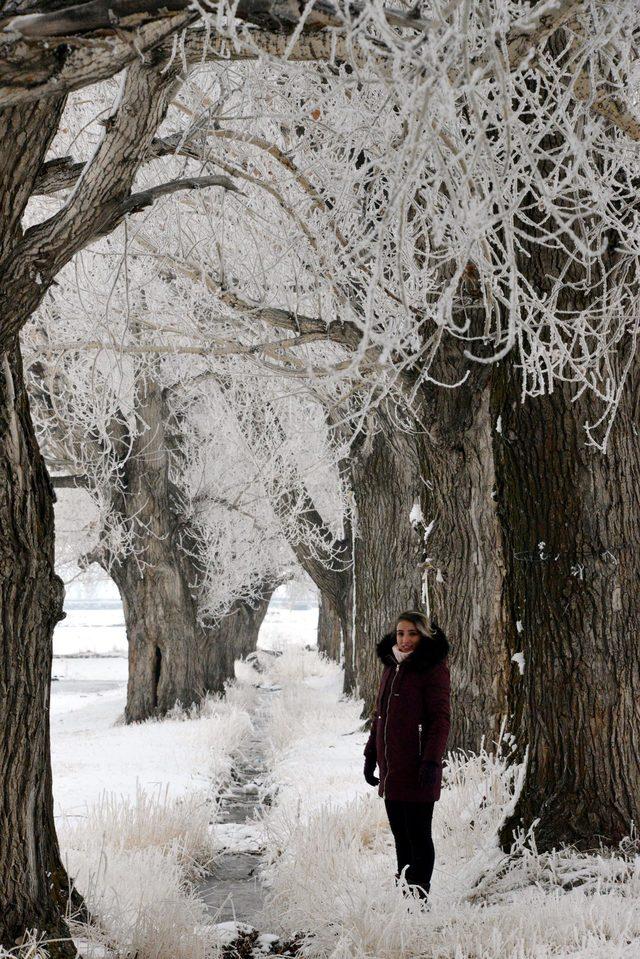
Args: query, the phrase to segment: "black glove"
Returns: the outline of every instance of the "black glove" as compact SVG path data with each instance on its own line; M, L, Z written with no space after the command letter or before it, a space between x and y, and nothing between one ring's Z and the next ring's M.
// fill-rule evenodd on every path
M440 763L432 761L423 761L419 768L418 780L420 788L435 786L437 785L439 773L441 767Z
M377 786L380 781L374 774L377 762L375 757L366 757L364 767L364 777L367 783L372 786Z

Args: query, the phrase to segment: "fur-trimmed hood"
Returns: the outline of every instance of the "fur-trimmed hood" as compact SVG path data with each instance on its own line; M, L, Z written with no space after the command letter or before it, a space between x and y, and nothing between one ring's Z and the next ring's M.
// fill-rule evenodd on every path
M424 671L441 662L447 657L450 647L447 639L441 629L432 622L431 627L435 632L432 638L422 637L416 648L403 662L403 666L409 669L420 671ZM396 641L395 631L387 634L377 643L376 650L378 656L384 665L396 665L397 661L392 651Z

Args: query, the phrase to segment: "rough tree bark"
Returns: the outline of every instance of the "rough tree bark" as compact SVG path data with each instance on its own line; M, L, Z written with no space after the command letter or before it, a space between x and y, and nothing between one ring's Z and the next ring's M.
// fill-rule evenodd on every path
M494 435L499 513L506 545L505 597L509 639L513 652L523 653L524 675L515 670L509 705L521 759L528 745L525 782L514 812L502 830L501 839L506 848L516 828L538 822L535 831L537 846L544 850L565 841L584 849L619 841L640 818L640 650L637 639L640 629L640 524L640 441L638 431L640 364L636 361L624 404L619 411L606 456L586 445L583 424L596 419L595 403L586 396L574 403L568 387L557 387L550 396L521 403L518 376L512 365L504 362L493 376L492 415L501 417L502 432Z
M207 630L208 643L205 654L204 666L205 680L207 691L214 692L224 692L225 682L229 679L233 679L235 674L235 661L244 658L256 649L260 627L264 621L275 586L265 586L262 596L254 606L243 600L236 601L218 625Z
M470 367L457 344L451 344L439 355L436 378L442 382L458 382L467 371L466 384L452 391L431 385L421 391L421 417L426 429L419 437L422 503L426 527L432 525L425 543L425 577L431 613L450 640L452 680L452 722L448 748L477 751L484 736L486 748L492 749L507 713L507 687L515 666L511 663L503 601L504 563L502 533L497 515L492 440L496 421L489 408L490 393L487 368Z
M330 602L319 592L319 607L317 633L317 645L319 651L336 662L341 663L341 654L342 632L339 618L335 613Z
M54 572L53 492L30 420L19 347L0 355L0 589L0 821L2 832L0 847L0 946L13 950L29 930L58 941L48 947L51 955L70 956L75 953L63 915L69 898L69 882L61 862L54 825L49 740L49 713L53 628L63 616L63 585Z
M110 498L112 514L118 524L132 535L135 551L116 556L109 551L109 538L104 531L96 547L79 559L82 566L97 561L118 586L122 601L129 648L129 668L126 719L130 722L164 714L178 702L188 706L198 702L204 692L223 690L225 680L233 677L234 652L227 654L223 642L216 643L217 629L200 621L199 609L202 574L197 561L205 549L192 525L182 516L179 494L170 479L173 456L180 456L179 421L169 415L164 391L151 371L134 373L135 437L131 435L123 412L104 425L113 457L119 460L118 479L105 491ZM64 393L57 388L55 377L49 379L40 361L31 367L33 402L46 404L53 416L64 416ZM253 620L262 611L262 602L254 610L239 601L237 622L243 623L243 633L254 634ZM63 462L71 439L63 429L61 443L55 443L56 427L51 428L53 444L48 451L58 466ZM74 488L90 486L91 480L85 475L58 475L53 478L54 487ZM76 444L102 443L101 435L77 437ZM51 395L55 390L57 401L51 405ZM271 593L265 583L265 596Z
M136 374L136 431L122 469L122 486L113 490L113 504L121 524L132 529L134 550L123 558L98 549L94 556L114 578L122 598L129 649L129 669L125 718L128 723L164 714L178 703L188 707L199 701L207 688L204 665L208 642L205 630L198 621L197 571L178 543L181 519L173 504L170 477L170 444L167 434L168 414L161 384L147 371Z
M59 942L49 947L52 955L74 955L63 916L69 896L69 883L59 855L53 816L48 718L53 628L62 615L63 587L54 570L52 488L37 446L25 391L19 349L14 337L0 355L0 684L0 821L4 837L0 847L0 945L11 950L31 929ZM13 249L22 239L21 218L44 157L56 129L64 102L61 98L44 103L34 103L0 112L0 278Z
M358 438L351 455L351 480L356 509L354 548L354 640L358 695L364 699L363 717L369 717L374 707L381 671L375 645L395 624L395 617L404 609L419 608L421 600L421 538L411 522L412 507L420 501L421 483L416 437L392 421L393 411L388 407L370 415L366 434Z

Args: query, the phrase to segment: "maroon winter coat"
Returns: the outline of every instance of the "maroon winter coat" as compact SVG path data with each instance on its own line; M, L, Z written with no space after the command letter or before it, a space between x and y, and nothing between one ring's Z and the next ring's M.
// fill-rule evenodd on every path
M449 644L441 630L435 626L436 632L432 638L422 637L414 651L401 663L397 663L392 648L396 640L395 633L387 634L377 645L377 653L384 666L369 738L364 751L364 757L377 759L380 779L378 790L380 796L392 800L415 801L434 801L439 799L441 790L442 762L450 726L450 677L447 659ZM439 764L435 785L420 787L418 781L419 766L425 760Z

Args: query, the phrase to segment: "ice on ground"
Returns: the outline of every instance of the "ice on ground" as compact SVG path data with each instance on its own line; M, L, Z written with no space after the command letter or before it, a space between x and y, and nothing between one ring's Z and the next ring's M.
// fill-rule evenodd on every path
M264 848L265 842L264 828L259 820L254 823L213 823L211 828L217 846L224 852L250 853L259 852Z

